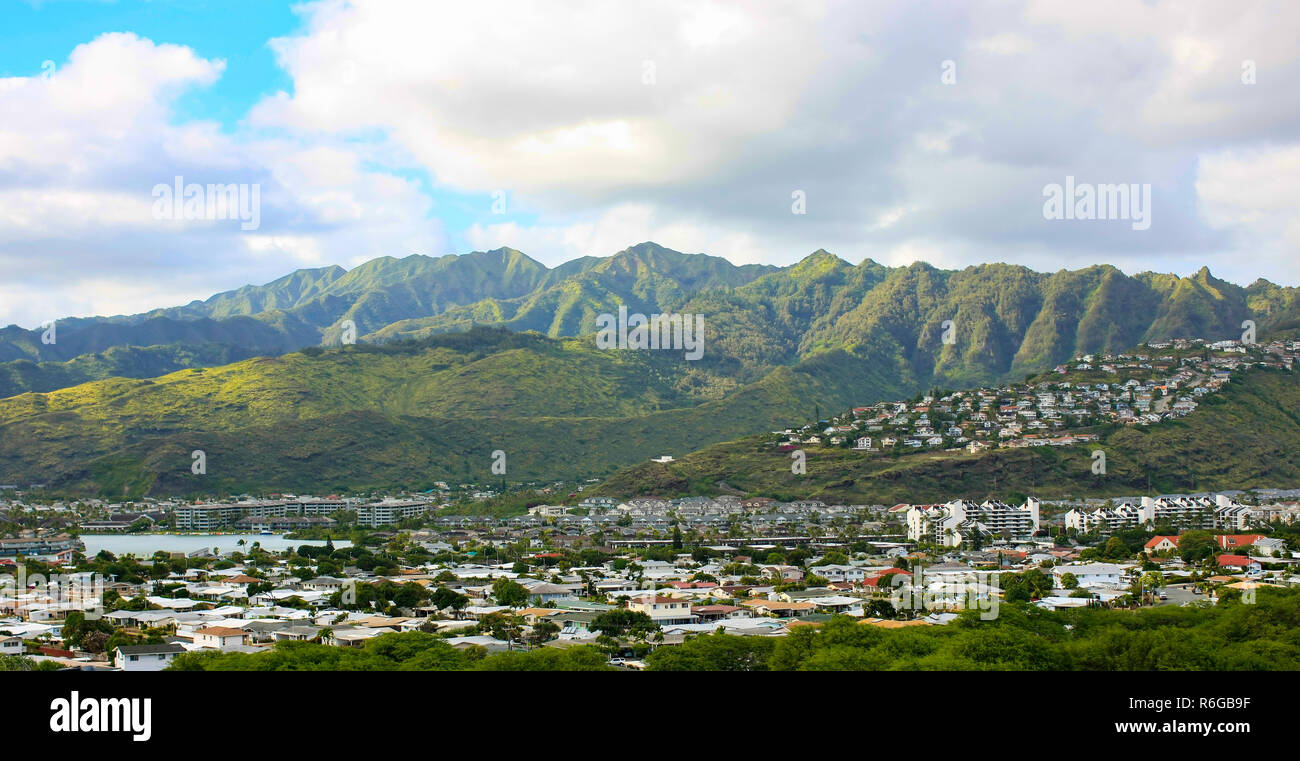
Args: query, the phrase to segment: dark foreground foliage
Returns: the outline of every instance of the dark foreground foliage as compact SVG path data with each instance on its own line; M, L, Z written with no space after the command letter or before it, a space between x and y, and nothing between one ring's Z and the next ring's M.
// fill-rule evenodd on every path
M719 633L695 637L680 645L662 645L646 658L650 669L672 671L843 670L1204 670L1211 671L1300 670L1300 590L1259 589L1254 604L1243 603L1239 594L1227 594L1214 607L1160 607L1135 611L1084 609L1053 612L1015 604L1001 604L996 620L982 621L971 611L947 626L917 626L885 630L840 615L819 626L798 626L784 638L742 637ZM457 650L435 635L416 633L382 635L355 649L305 642L280 643L269 653L192 653L179 656L171 670L607 670L604 653L596 647L551 648L487 655L479 650Z

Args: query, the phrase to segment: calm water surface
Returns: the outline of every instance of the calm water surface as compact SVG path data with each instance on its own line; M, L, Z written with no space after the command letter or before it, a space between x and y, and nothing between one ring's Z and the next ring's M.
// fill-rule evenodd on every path
M304 545L320 546L327 543L322 540L287 539L282 535L236 534L197 534L181 535L159 534L82 534L81 538L86 546L86 556L92 557L103 549L115 555L132 555L143 558L151 557L155 551L182 552L189 553L204 549L226 554L236 551L248 551L255 541L268 551L278 551ZM335 547L351 547L351 541L336 539L333 543ZM242 539L246 544L237 544Z

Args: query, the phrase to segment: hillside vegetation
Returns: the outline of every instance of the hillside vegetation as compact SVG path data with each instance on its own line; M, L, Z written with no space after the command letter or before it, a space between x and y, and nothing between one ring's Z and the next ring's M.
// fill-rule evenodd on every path
M854 266L822 250L789 267L736 266L718 257L682 254L646 242L607 258L585 257L551 269L510 248L459 256L380 258L346 271L337 267L298 271L264 286L248 286L188 305L131 316L60 320L55 343L13 325L0 331L0 483L32 483L115 496L155 493L426 487L436 480L491 481L491 451L508 453L508 481L601 476L661 454L675 455L816 418L821 411L905 396L937 386L956 388L1022 378L1082 352L1120 350L1141 341L1175 337L1236 338L1245 319L1257 320L1260 335L1300 330L1296 290L1259 281L1245 288L1218 280L1205 269L1188 278L1147 273L1131 277L1108 265L1046 274L998 263L947 272L922 263L892 269L868 260ZM1081 488L1071 453L997 453L974 461L940 456L920 471L918 459L836 465L833 454L809 469L814 489L896 496L929 482L973 488ZM679 351L600 351L594 344L595 317L622 307L645 315L670 311L705 316L704 356L688 362ZM706 489L734 465L750 489L791 490L765 453L742 441L659 473L648 465L615 481L639 489ZM190 451L208 455L208 474L190 474ZM1112 459L1116 475L1103 489L1132 481L1122 462ZM340 346L341 327L354 322L360 343ZM1250 469L1222 475L1208 462L1205 479L1256 476ZM1287 421L1262 409L1261 432ZM1266 435L1242 453L1273 453ZM1029 457L1027 477L1015 476L1021 457ZM1135 433L1114 434L1122 450Z
M790 453L777 451L770 436L758 435L710 446L671 463L642 463L619 472L600 485L598 493L619 496L693 494L718 494L720 480L732 488L782 499L817 498L836 503L886 504L996 498L1006 500L1029 494L1045 498L1110 496L1295 485L1300 476L1300 381L1293 372L1255 369L1234 378L1221 393L1209 396L1187 417L1146 427L1113 425L1101 429L1101 440L1084 445L990 450L973 455L965 450L869 454L848 449L807 447L807 474L792 475ZM1092 450L1106 452L1106 474L1092 474Z
M645 242L606 258L584 257L551 269L508 247L461 256L378 258L348 271L334 267L298 271L262 286L247 286L183 306L124 316L58 320L56 341L46 344L43 329L0 328L0 398L28 391L49 391L111 376L146 378L185 368L210 367L253 356L277 356L309 346L339 345L345 323L351 322L361 343L384 343L490 326L560 338L592 334L599 313L615 313L620 306L645 314L673 311L705 315L707 351L690 369L693 382L725 393L824 351L840 349L867 359L898 387L961 386L1023 376L1080 353L1118 350L1142 341L1181 337L1238 338L1243 320L1254 319L1262 330L1300 327L1297 291L1260 280L1245 288L1216 279L1205 269L1189 277L1145 273L1131 277L1108 265L1046 274L1007 264L987 264L950 272L921 263L891 269L868 259L855 266L821 249L791 266L734 265L722 258L677 252Z
M597 476L668 451L680 452L810 415L817 406L842 406L861 362L841 353L821 355L715 399L709 389L680 384L682 357L663 352L598 351L592 342L481 328L469 332L383 346L352 346L253 359L217 368L184 370L154 379L110 379L43 394L28 393L0 401L0 473L12 481L38 480L53 487L118 495L403 487L428 488L436 480L497 481L490 471L493 450L506 451L509 481ZM192 450L202 450L207 458L207 474L190 472Z

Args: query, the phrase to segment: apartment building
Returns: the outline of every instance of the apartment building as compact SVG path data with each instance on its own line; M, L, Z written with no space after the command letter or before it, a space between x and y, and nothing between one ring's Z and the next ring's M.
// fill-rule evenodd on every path
M182 505L176 507L174 511L177 529L184 531L210 531L225 528L234 524L244 514L244 507L236 503L224 504L212 504Z
M15 557L20 555L32 557L37 556L65 554L70 556L73 551L81 548L81 542L73 537L66 535L53 536L55 537L37 538L26 538L0 539L0 557Z
M946 546L958 546L977 537L992 539L1027 540L1040 528L1040 501L1030 497L1023 506L1016 507L997 500L990 500L977 504L970 500L956 500L942 505L912 506L907 512L908 538L913 541L927 541Z
M349 501L305 497L283 500L261 500L232 503L215 503L192 505L179 505L174 510L177 529L189 531L206 531L230 528L243 518L252 518L263 522L291 517L326 516L349 507Z
M1071 510L1064 515L1065 527L1084 533L1099 532L1106 533L1148 525L1168 524L1187 529L1243 530L1254 524L1258 518L1258 510L1239 503L1224 495L1215 495L1214 499L1203 497L1175 497L1161 498L1143 497L1138 505L1126 502L1114 508L1099 508L1093 511Z
M380 502L365 504L357 507L357 520L359 525L373 528L379 526L396 524L402 520L419 516L426 512L430 503L422 500L386 500Z

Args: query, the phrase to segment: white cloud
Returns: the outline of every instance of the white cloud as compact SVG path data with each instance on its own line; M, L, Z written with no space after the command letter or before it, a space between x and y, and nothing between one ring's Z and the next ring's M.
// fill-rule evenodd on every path
M896 263L920 256L947 267L1000 259L1051 270L1109 261L1125 268L1189 272L1205 264L1242 282L1258 275L1300 284L1293 188L1300 135L1300 57L1292 34L1300 9L1285 0L1227 4L1028 0L975 8L928 2L865 5L855 0L773 0L759 4L682 0L574 0L563 11L523 0L454 4L391 0L324 0L301 6L302 30L270 43L294 86L257 104L233 133L213 123L177 120L175 98L218 81L226 66L187 47L115 32L78 46L52 77L0 78L0 245L0 323L98 308L92 288L133 294L139 310L279 276L296 266L359 262L375 256L446 252L451 234L480 249L509 244L551 264L579 255L605 255L644 240L749 262L788 263L822 246L854 262L866 256ZM1088 182L1150 182L1155 206L1152 229L1141 235L1121 226L1043 223L1040 189L1070 174ZM146 217L150 187L180 174L188 181L260 183L263 225L252 234L224 224L164 224ZM443 229L443 190L449 195L507 192L511 212L500 219L447 215L465 229ZM807 191L808 214L790 214L790 192ZM940 63L957 61L957 83L942 84ZM1243 60L1256 62L1257 84L1241 82ZM46 262L65 279L45 278L31 262ZM425 171L435 184L433 197L417 179ZM158 282L156 302L139 289Z
M556 193L585 198L628 186L653 187L700 178L719 165L739 160L747 140L789 123L820 62L813 45L818 24L827 12L825 3L772 4L762 13L725 3L680 1L655 3L576 3L561 14L533 3L465 4L326 2L311 9L307 34L275 41L274 48L295 82L295 95L270 98L253 113L253 123L315 130L326 124L343 131L383 127L442 181L461 189ZM643 82L645 61L653 63L653 85Z
M224 63L198 57L188 48L113 32L77 47L52 75L0 79L0 280L7 284L0 303L0 324L34 325L53 316L81 316L112 310L138 311L178 303L251 282L266 282L294 268L396 253L442 252L447 240L439 223L429 217L432 203L414 181L366 167L389 159L387 151L326 136L269 138L225 134L213 122L173 122L173 102L188 89L209 86L223 73ZM153 186L172 183L179 175L186 183L259 185L262 223L256 233L243 233L238 220L179 220L154 218Z
M1256 276L1283 278L1293 275L1300 248L1300 145L1274 149L1263 149L1245 152L1230 151L1201 157L1198 163L1196 185L1201 213L1208 224L1217 229L1229 231L1235 236L1239 253L1232 266L1232 271L1244 280Z
M771 254L770 242L757 240L754 236L716 225L703 218L688 218L663 214L650 204L623 204L610 209L593 222L527 226L512 222L472 226L466 233L471 245L479 249L511 246L529 253L540 261L552 266L586 254L603 256L644 241L652 241L679 251L723 256L738 264L764 262Z
M1286 3L1260 3L1251 11L1198 4L1016 2L976 11L908 4L869 9L856 3L584 3L561 18L526 1L460 6L357 0L312 5L305 32L273 44L295 83L295 93L266 100L253 114L259 125L352 132L380 129L440 182L462 191L508 191L513 207L537 212L539 223L479 223L465 233L472 245L512 245L549 260L572 253L604 255L650 236L667 245L782 263L820 246L855 256L947 246L946 261L1021 260L1051 269L1108 260L1143 262L1142 269L1180 268L1190 261L1227 266L1221 232L1200 223L1188 170L1201 152L1256 140L1249 123L1289 142L1297 139L1296 55L1278 20L1297 16ZM1043 226L1040 188L1068 174L1104 182L1148 182L1157 188L1159 228L1141 238L1100 226ZM1240 58L1255 56L1274 84L1249 87L1239 83ZM795 188L809 192L809 215L792 220L786 199ZM958 60L958 84L941 85L939 63Z

